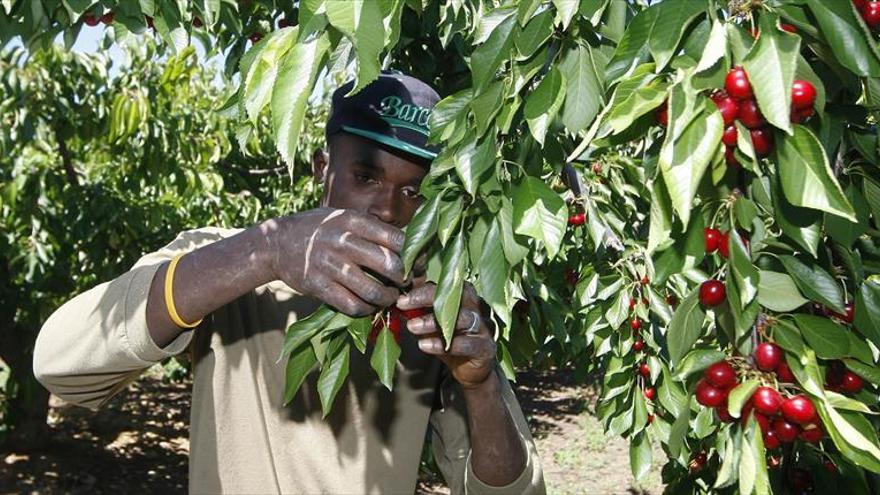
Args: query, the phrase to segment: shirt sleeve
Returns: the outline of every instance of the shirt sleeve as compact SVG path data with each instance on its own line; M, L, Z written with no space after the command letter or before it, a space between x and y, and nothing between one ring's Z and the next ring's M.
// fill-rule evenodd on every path
M522 441L526 448L527 461L523 472L511 483L505 486L492 486L484 483L474 474L470 458L471 451L469 437L466 406L460 389L452 378L446 378L441 386L440 408L433 411L430 420L432 431L432 449L435 461L442 473L453 495L465 494L474 495L497 495L506 494L542 495L546 493L542 469L536 448L520 406L507 380L501 371L496 369L502 384L502 397L513 419Z
M185 350L194 334L188 330L162 349L157 346L150 335L146 323L146 304L152 281L161 264L182 252L187 252L228 236L232 231L209 228L183 232L168 245L141 258L130 271L111 281L99 285L69 300L51 315L41 328L35 344L33 367L35 376L51 392L69 402L96 410L152 365Z

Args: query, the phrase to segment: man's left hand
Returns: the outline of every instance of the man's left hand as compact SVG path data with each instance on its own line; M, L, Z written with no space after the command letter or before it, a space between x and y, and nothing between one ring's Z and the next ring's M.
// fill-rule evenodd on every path
M435 355L448 366L454 378L466 389L477 388L485 382L492 372L496 361L496 346L492 335L481 314L479 298L471 285L465 284L455 329L450 348L445 350L441 329L433 313L407 320L407 328L418 340L420 349L427 354ZM403 311L423 308L432 311L435 296L436 284L429 283L418 287L398 299L397 307Z

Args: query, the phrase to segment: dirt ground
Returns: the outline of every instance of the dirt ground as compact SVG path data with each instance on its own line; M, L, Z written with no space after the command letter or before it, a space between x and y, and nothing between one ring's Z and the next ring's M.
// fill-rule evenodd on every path
M0 493L58 493L81 494L120 493L180 493L186 491L188 452L189 382L173 383L163 380L158 368L137 382L96 413L67 405L53 397L50 421L54 438L49 450L36 453L0 452ZM575 384L569 371L521 374L515 389L531 425L544 468L549 494L660 494L662 490L658 465L641 485L635 483L630 474L627 443L620 438L606 438L593 413L596 401L596 387ZM424 475L416 493L443 494L449 492L441 482ZM655 452L655 459L663 459L662 452Z

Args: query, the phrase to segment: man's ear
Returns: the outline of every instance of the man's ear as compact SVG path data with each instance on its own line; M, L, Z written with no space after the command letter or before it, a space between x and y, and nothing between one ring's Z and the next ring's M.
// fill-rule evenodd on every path
M313 175L317 183L322 184L326 177L327 170L329 163L329 155L323 148L317 148L312 154L312 163Z

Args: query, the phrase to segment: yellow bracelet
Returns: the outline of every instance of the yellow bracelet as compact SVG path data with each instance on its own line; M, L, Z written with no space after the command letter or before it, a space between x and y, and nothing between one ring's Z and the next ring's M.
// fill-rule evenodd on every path
M171 261L166 272L165 285L165 301L169 316L178 327L185 328L193 328L199 325L202 321L202 319L190 324L183 321L176 311L173 299L173 278L176 266L179 261L186 253L182 253L175 256Z

